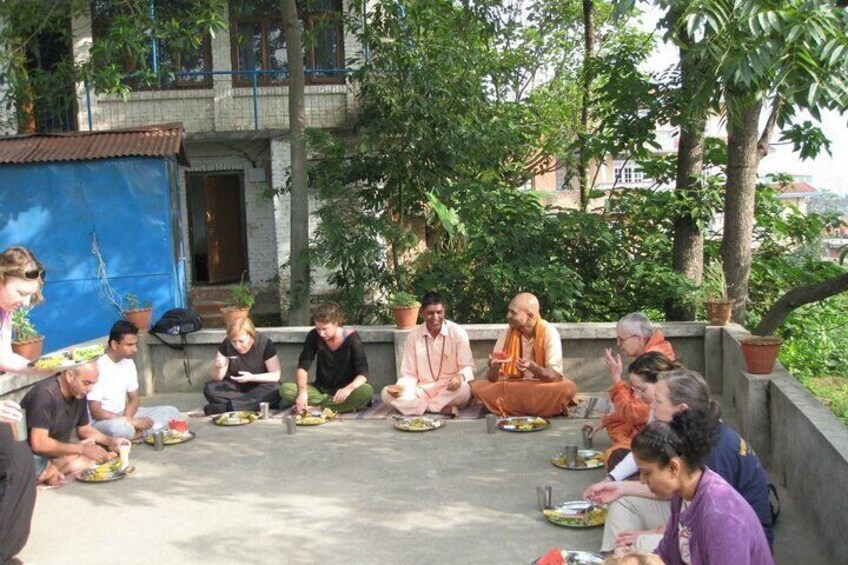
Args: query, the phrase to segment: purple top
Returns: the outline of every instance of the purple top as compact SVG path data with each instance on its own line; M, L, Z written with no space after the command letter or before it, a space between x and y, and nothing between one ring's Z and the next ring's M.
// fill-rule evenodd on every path
M679 543L681 534L689 536L690 565L697 565L774 565L774 560L758 517L752 508L741 495L720 476L706 467L704 473L697 487L696 492L688 507L682 511L682 499L680 495L674 495L671 505L672 514L656 552L667 565L682 565Z

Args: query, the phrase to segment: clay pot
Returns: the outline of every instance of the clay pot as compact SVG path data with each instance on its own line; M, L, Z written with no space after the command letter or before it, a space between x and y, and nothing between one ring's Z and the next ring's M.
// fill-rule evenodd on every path
M704 302L707 317L710 325L719 326L728 324L731 318L733 302L731 300L721 299L711 299Z
M38 337L23 341L16 341L12 342L12 350L17 354L29 360L34 360L42 356L44 336L36 336Z
M771 336L748 336L740 339L740 343L748 373L757 374L770 374L773 370L779 351L783 342L783 338Z
M123 317L137 327L140 332L147 332L151 326L153 313L152 307L136 309L123 311Z
M225 307L220 309L220 312L224 322L227 327L232 323L238 320L249 317L250 308Z
M399 329L412 329L417 323L420 305L417 306L399 307L392 307L392 313L396 323L396 327Z

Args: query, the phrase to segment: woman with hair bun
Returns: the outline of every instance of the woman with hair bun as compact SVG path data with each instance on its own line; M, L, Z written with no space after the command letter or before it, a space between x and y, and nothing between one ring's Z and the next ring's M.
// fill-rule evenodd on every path
M694 565L723 565L729 563L740 565L773 565L774 561L764 531L754 510L740 494L719 475L707 467L706 463L721 430L719 421L705 407L676 412L669 423L660 421L652 422L633 439L632 450L639 468L641 481L659 498L671 498L671 516L656 552L667 565L687 564Z
M707 464L710 469L725 479L751 506L759 519L770 546L773 540L772 519L768 495L768 483L761 463L745 440L731 427L720 421L721 407L710 396L708 384L699 373L688 370L675 370L660 374L660 379L655 386L651 405L656 422L670 422L676 413L698 409L709 415L717 424L715 443L708 453ZM583 496L596 502L610 505L604 528L601 550L605 552L630 550L653 551L660 539L660 535L671 514L669 501L653 493L645 486L634 481L619 480L609 476L606 480L590 486Z

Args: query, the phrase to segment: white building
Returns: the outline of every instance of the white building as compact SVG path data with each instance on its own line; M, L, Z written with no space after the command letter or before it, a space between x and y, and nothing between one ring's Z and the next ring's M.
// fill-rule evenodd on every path
M244 273L254 287L280 291L284 302L289 270L279 268L290 259L290 197L274 193L285 184L291 155L288 139L288 89L285 75L270 70L286 66L286 50L278 0L261 0L252 2L229 1L223 18L230 26L211 37L205 37L199 54L182 59L177 77L158 88L135 89L126 100L118 96L95 95L82 84L77 85L77 122L81 131L114 129L178 121L184 125L190 166L184 167L181 200L188 254L186 268L193 294L206 285L238 281ZM314 41L307 50L306 104L307 128L346 129L353 123L356 110L355 90L346 80L345 61L361 56L361 45L343 27L342 10L347 10L347 0L327 0L306 17L305 27L314 32ZM77 63L89 60L91 44L97 40L100 20L110 15L85 10L72 16L73 57ZM160 45L159 58L170 56Z

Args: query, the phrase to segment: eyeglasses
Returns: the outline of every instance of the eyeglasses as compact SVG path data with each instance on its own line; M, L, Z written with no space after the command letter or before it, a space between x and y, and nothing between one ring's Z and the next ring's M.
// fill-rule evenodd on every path
M630 339L638 336L634 334L622 339L621 337L617 336L616 339L617 344L620 345L624 343Z
M44 281L46 274L46 269L32 269L22 272L21 275L22 277L29 280L36 280L40 279Z

